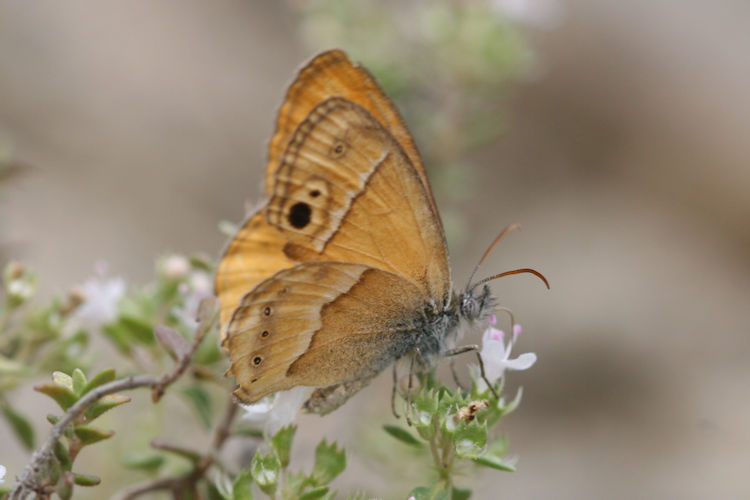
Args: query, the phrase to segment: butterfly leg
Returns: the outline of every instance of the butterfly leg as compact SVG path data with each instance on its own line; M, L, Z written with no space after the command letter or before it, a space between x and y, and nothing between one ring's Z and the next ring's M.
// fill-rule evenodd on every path
M392 412L395 418L398 419L401 417L397 413L395 404L397 391L398 380L396 363L393 363L393 383L391 399L391 406Z
M407 397L406 420L408 425L411 426L411 398L414 367L414 362L415 356L412 356L411 359L408 378L407 389ZM417 348L416 352L421 358L421 354Z
M485 382L488 386L496 399L500 397L499 396L492 383L488 380L485 373L484 364L480 354L480 347L475 344L473 345L469 345L456 348L446 351L443 355L447 357L454 356L468 352L473 351L476 353L480 368L481 377Z

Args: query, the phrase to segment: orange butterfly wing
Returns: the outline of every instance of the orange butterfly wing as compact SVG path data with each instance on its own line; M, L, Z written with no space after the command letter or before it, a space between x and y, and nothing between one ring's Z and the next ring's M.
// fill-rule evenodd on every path
M245 294L263 280L273 275L280 270L293 266L297 262L285 256L283 251L286 241L278 230L267 223L263 209L251 215L225 249L218 266L215 278L215 291L220 303L221 340L226 337L226 330L232 314Z
M225 345L232 359L231 371L240 386L234 393L242 402L251 403L268 394L300 385L322 387L350 380L368 380L392 362L398 350L407 350L424 297L413 283L397 275L359 264L335 262L304 263L282 271L261 283L243 298L233 316Z
M245 402L252 402L269 393L299 385L324 386L310 402L314 411L328 412L343 402L406 348L413 315L427 308L438 311L450 301L450 272L442 227L418 152L398 113L365 69L352 65L341 51L329 51L314 58L299 74L279 112L276 131L269 148L269 162L266 173L268 205L249 218L225 252L217 270L216 291L221 303L222 342L232 358L232 371L240 387L235 394Z
M417 148L400 114L367 69L352 63L343 51L334 49L319 54L304 66L288 89L285 99L278 113L275 132L269 144L269 155L266 173L266 192L270 195L276 169L293 133L317 105L331 97L341 97L358 104L370 112L373 116L392 136L401 146L420 178L426 190L432 210L437 214L437 207L431 192L426 172Z
M292 135L316 105L332 97L339 96L356 102L367 109L391 134L399 143L420 177L433 211L437 210L417 148L397 110L367 70L358 65L352 64L345 53L339 50L330 50L317 55L302 68L287 91L286 97L278 113L275 132L269 144L268 161L266 172L266 193L271 196L274 183L274 176L280 165L281 157ZM260 211L247 218L237 235L225 249L216 274L215 291L220 300L221 308L220 318L222 340L226 335L226 329L231 313L238 305L243 295L264 279L303 260L302 255L292 259L285 256L279 251L287 242L280 234L267 224ZM442 222L437 217L437 225Z

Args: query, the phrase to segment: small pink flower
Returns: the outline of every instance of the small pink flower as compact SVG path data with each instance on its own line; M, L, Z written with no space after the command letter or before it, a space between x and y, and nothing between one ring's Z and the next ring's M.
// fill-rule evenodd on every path
M511 340L506 347L505 340L505 333L491 326L484 332L482 340L482 347L480 353L484 365L485 375L490 382L494 383L502 377L506 369L511 370L525 370L531 367L536 362L537 358L536 353L525 353L516 358L512 359L510 357L512 347L522 330L519 324L513 325L513 335ZM490 325L496 324L496 319L493 315L490 319Z

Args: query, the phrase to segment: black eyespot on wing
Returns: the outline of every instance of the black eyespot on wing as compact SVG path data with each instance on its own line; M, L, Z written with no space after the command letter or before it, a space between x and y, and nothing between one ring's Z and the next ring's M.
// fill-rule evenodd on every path
M267 337L269 336L269 332L266 330L261 333L262 338L263 337Z
M272 311L270 306L266 306L263 312L264 315L269 316L271 316L270 315Z
M254 365L259 365L261 363L262 359L260 356L256 356L253 360Z
M309 193L312 198L316 198L321 195L321 194L320 190L317 189L310 191L310 193Z
M302 202L298 202L291 207L288 217L289 222L294 228L301 229L305 227L310 223L312 210L309 204Z
M333 144L330 151L330 156L335 159L339 159L345 155L347 150L347 146L345 142L341 140L336 140Z

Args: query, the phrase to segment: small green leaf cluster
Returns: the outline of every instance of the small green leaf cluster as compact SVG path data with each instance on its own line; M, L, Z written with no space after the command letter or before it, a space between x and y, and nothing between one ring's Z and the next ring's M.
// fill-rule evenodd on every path
M330 490L330 483L346 469L346 457L343 449L339 449L336 443L328 444L324 438L316 448L313 470L308 474L301 472L293 472L289 470L292 443L296 432L296 426L287 426L278 431L274 436L267 440L268 451L264 452L258 449L253 457L250 467L238 474L231 484L227 481L217 481L217 489L225 500L252 500L253 494L252 483L256 484L261 493L273 498L309 500L318 499L333 499L337 492Z
M384 425L384 430L391 436L429 458L437 475L432 485L415 488L409 495L418 499L460 499L470 497L471 490L455 488L454 477L469 466L481 466L506 471L515 471L514 465L503 458L507 450L507 441L501 437L493 437L492 430L506 414L514 410L520 401L520 391L515 399L507 404L501 394L496 398L484 383L474 383L471 390L453 390L437 382L432 373L420 377L422 384L420 390L406 399L407 418L413 430L394 425Z
M55 491L62 500L72 498L74 485L85 486L94 486L99 484L100 480L97 476L73 472L72 467L81 450L85 447L110 438L114 435L114 431L106 430L93 426L92 422L109 410L130 401L130 397L118 394L110 394L99 398L89 406L63 430L63 439L55 442L53 458L44 465L49 469L39 475L45 478L43 486L50 491ZM98 373L89 380L81 369L75 369L70 375L62 372L54 372L51 383L38 385L35 390L53 399L64 412L68 410L84 396L94 389L115 379L115 370L107 369ZM61 417L51 414L46 417L50 423L56 425Z

